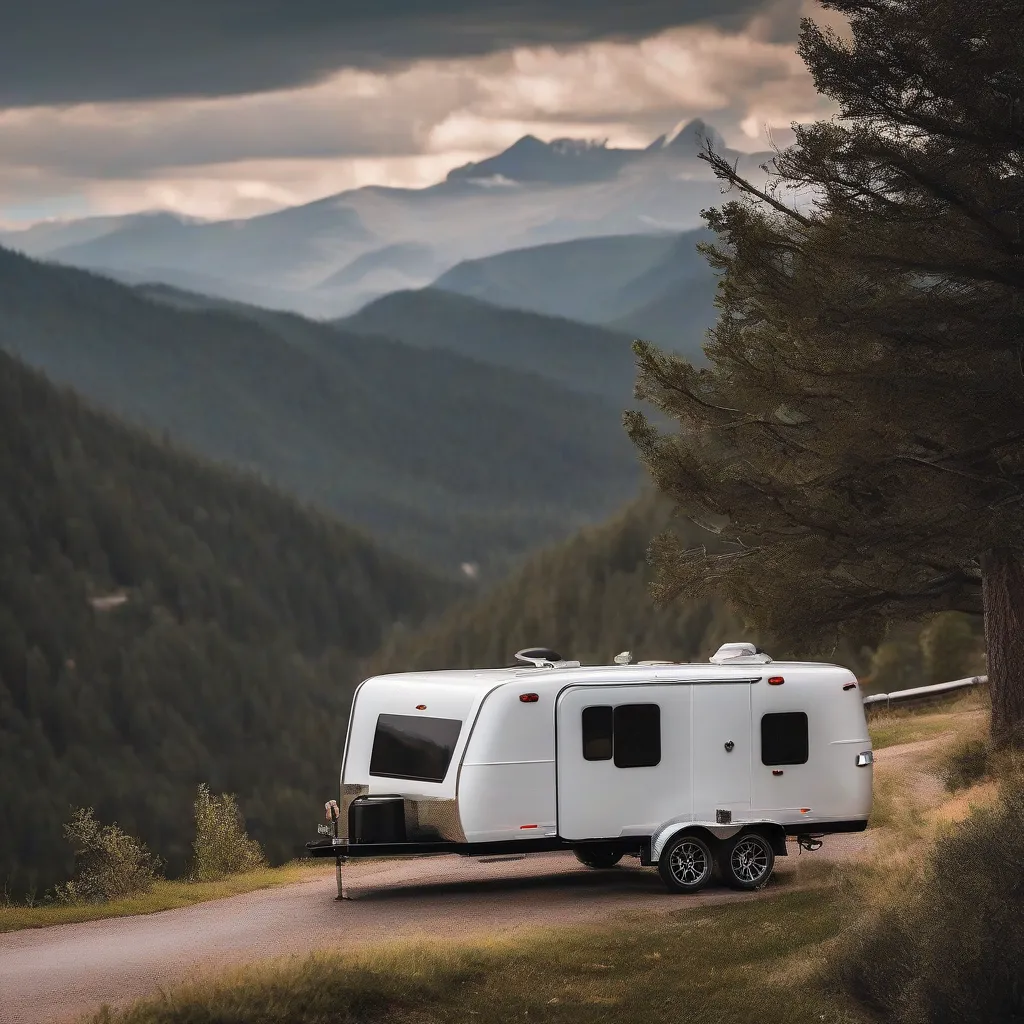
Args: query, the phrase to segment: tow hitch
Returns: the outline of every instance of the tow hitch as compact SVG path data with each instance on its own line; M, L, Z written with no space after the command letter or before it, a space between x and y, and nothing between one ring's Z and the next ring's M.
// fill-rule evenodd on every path
M805 850L812 852L816 851L823 846L823 841L820 836L802 835L797 835L797 842L801 853Z

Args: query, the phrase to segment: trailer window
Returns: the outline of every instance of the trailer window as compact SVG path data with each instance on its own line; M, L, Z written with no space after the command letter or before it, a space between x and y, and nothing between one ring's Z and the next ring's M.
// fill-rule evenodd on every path
M371 753L369 775L422 781L439 782L444 781L463 723L458 720L387 714L379 714Z
M593 706L584 708L582 712L583 757L589 761L610 760L612 756L613 742L613 710L611 706Z
M655 704L630 704L617 706L614 710L614 762L617 767L624 768L655 766L660 763L661 755L660 728L660 706Z
M765 714L761 721L761 735L762 763L766 765L788 765L803 764L808 761L809 746L808 733L808 718L805 712L784 712Z

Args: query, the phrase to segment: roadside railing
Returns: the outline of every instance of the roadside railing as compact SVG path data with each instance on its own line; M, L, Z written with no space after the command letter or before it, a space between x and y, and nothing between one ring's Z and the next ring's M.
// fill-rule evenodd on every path
M885 694L876 694L866 697L863 702L866 708L871 709L887 708L893 705L911 704L926 701L959 690L987 684L987 675L980 675L926 686L907 689Z

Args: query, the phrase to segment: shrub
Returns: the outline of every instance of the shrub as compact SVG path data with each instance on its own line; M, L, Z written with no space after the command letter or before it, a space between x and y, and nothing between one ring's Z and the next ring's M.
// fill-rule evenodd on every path
M150 852L141 841L127 834L115 824L103 825L96 821L92 808L76 810L64 827L64 835L73 847L75 864L73 879L55 889L54 898L61 903L104 902L147 893L162 870L162 862Z
M211 881L264 866L266 862L261 846L247 835L243 818L233 795L211 796L207 784L200 784L194 806L196 835L193 845L194 857L191 875L195 881Z
M847 954L835 969L839 980L855 999L893 1024L966 1024L978 1021L1005 1022L1024 1020L1024 987L1020 966L1024 961L1024 779L1018 771L1003 783L999 805L976 811L942 838L932 852L912 895L873 918L847 943Z
M940 768L939 774L947 789L952 792L963 788L967 788L985 778L989 770L989 747L986 741L979 739L959 741L946 756Z

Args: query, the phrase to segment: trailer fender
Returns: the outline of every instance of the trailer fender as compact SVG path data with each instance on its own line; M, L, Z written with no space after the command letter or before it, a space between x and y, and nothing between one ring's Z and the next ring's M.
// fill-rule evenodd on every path
M710 821L687 819L674 819L659 826L652 836L650 850L651 863L657 863L663 850L669 841L683 830L704 831L712 840L723 841L733 838L741 831L759 831L771 842L775 856L787 856L785 828L779 823L765 820L738 822L726 825Z

